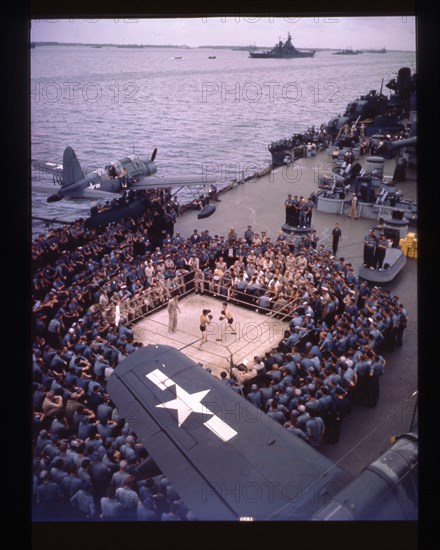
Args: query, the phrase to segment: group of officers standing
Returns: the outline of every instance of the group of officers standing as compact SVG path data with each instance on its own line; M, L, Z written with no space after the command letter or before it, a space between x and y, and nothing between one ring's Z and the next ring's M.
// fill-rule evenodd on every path
M384 234L376 235L374 229L370 229L368 233L364 238L363 261L363 266L373 270L378 269L380 272L383 268L383 264L388 246L388 242Z
M293 227L310 227L312 218L313 210L315 204L311 198L306 201L303 196L294 195L292 199L292 194L288 194L288 197L285 202L285 208L286 218L285 223Z

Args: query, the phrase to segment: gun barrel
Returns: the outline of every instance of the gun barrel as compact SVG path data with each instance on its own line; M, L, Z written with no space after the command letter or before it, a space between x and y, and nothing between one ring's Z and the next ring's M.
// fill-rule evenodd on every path
M392 142L388 142L388 146L392 149L399 149L403 147L411 146L416 145L417 141L417 137L416 136L405 139Z

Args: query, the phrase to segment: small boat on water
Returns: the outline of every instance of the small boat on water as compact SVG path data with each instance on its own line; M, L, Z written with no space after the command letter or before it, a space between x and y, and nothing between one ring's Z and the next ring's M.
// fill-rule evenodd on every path
M208 56L208 59L216 59L216 56Z

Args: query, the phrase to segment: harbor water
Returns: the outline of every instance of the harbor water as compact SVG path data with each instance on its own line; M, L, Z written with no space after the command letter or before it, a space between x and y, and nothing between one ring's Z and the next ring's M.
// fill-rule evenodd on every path
M90 47L74 46L40 46L31 50L31 158L61 163L64 148L69 145L74 148L85 173L134 152L147 159L157 146L158 175L207 175L216 177L220 189L230 181L267 169L271 160L267 147L269 143L316 126L343 112L348 102L372 89L379 90L383 78L385 83L396 77L399 67L407 66L416 71L414 52L389 52L385 55L333 56L331 51L318 51L312 59L250 59L246 51L198 49ZM34 216L71 220L88 215L90 204L63 201L49 205L44 194L32 192L32 212ZM52 183L51 177L32 171L33 183ZM33 235L44 230L44 223L33 221ZM187 191L178 199L183 203L192 200Z

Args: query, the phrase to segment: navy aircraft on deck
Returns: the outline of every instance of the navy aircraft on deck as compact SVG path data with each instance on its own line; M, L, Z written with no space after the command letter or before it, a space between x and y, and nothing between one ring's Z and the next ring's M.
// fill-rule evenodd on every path
M178 350L167 345L148 345L131 354L118 365L107 384L107 390L118 411L135 433L197 520L225 521L278 520L417 519L417 486L414 480L417 469L417 435L410 433L403 436L384 454L352 481L346 472L304 441L287 430Z
M31 163L33 168L52 175L55 183L59 186L57 192L48 196L47 202L55 202L63 199L84 200L115 199L115 193L121 194L129 190L140 190L175 187L181 188L207 186L212 184L217 180L204 176L185 177L187 176L166 177L156 176L157 166L155 160L157 149L154 150L150 158L142 158L136 155L131 155L110 163L104 168L99 168L86 174L84 174L74 150L69 146L64 151L62 164L40 161L32 159ZM53 187L33 184L32 191L43 192L53 192Z

